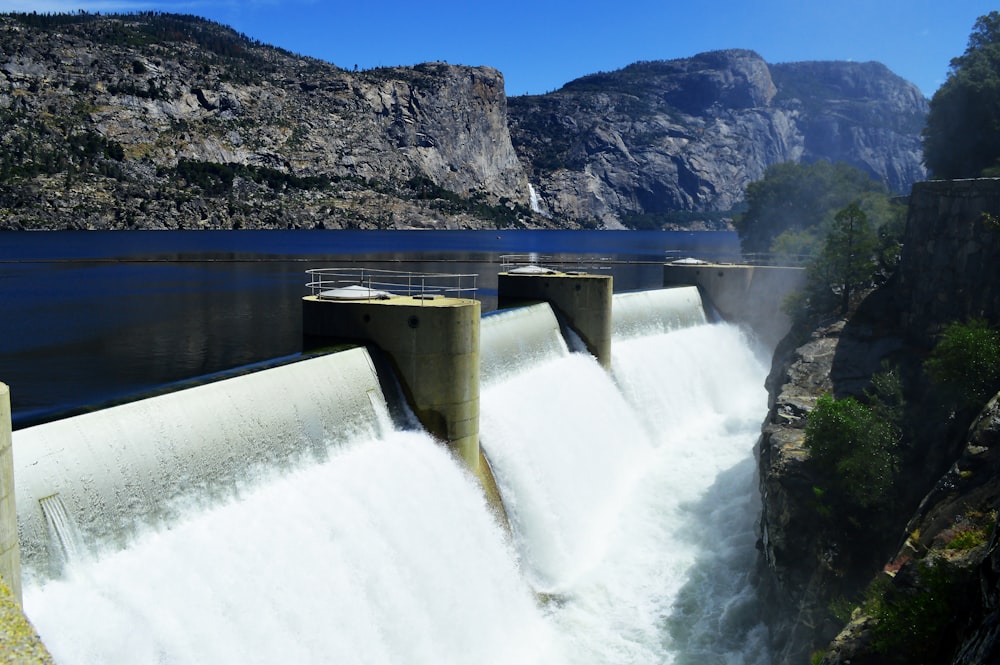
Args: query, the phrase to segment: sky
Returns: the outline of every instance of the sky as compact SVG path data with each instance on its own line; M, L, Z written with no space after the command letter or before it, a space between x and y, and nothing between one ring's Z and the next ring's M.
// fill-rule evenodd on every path
M197 15L222 23L254 39L351 69L414 64L432 61L496 68L503 73L508 96L547 93L582 75L618 69L637 61L683 58L714 49L741 48L756 50L769 64L813 60L878 61L917 86L929 99L947 77L950 59L963 54L976 19L999 7L982 0L683 0L507 0L498 3L469 0L49 0L0 0L0 11L72 12L79 10L105 13L153 10Z

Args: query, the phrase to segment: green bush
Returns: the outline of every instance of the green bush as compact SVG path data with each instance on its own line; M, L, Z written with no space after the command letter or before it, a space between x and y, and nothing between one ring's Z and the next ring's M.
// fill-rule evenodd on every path
M938 343L925 363L924 367L932 382L944 390L950 399L954 399L959 406L975 408L981 407L1000 390L1000 331L990 326L983 319L973 319L966 323L954 322L945 328Z
M825 503L835 515L841 515L849 520L857 519L868 510L885 504L891 496L898 463L896 449L899 439L899 429L892 420L884 417L852 397L838 400L826 394L820 397L814 410L809 414L805 434L805 446L809 450L811 462L829 487L824 493Z
M985 543L989 535L985 528L969 528L958 531L946 546L946 549L958 550L961 551L973 549Z
M909 665L920 665L951 661L946 656L954 648L953 639L956 618L962 614L960 610L964 587L961 571L943 561L932 563L920 563L918 570L918 584L916 588L897 588L884 578L870 588L863 608L875 619L873 646L876 652L883 655L888 663L905 663Z

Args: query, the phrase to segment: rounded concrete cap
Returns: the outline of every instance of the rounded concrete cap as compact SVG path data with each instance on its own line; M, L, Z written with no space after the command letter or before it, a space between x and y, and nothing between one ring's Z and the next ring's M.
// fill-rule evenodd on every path
M557 274L556 270L535 265L526 265L510 270L509 274Z
M373 289L360 285L351 285L343 287L319 292L319 297L324 299L343 300L387 299L393 296L390 292Z

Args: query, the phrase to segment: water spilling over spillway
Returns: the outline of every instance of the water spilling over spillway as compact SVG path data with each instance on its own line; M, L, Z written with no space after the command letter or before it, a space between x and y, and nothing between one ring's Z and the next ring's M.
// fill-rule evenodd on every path
M750 574L753 561L756 507L752 452L765 406L764 368L735 326L704 323L704 312L686 311L683 324L635 325L637 315L615 329L612 375L558 338L559 324L546 305L484 318L480 440L498 481L512 529L500 527L472 476L428 435L386 424L379 390L366 376L363 350L341 370L335 353L322 366L299 362L295 379L269 394L275 412L258 429L259 405L234 416L212 401L233 458L221 467L245 469L206 476L197 450L156 457L144 448L164 427L149 410L125 443L106 428L79 461L25 483L32 504L58 494L80 539L73 550L53 535L52 523L36 523L47 535L26 559L25 609L59 663L595 663L767 663ZM299 441L310 452L258 463L259 455L242 452L243 437ZM145 483L153 476L171 471L181 458L194 498L179 489L161 503ZM323 391L339 391L343 371L361 391L348 408L303 406L323 400ZM132 517L109 497L123 497L139 486L152 497ZM119 469L101 445L150 462ZM209 397L175 392L182 412ZM15 432L15 447L52 432ZM233 403L244 402L241 385L224 387ZM110 502L112 518L84 516ZM660 305L637 304L650 313Z

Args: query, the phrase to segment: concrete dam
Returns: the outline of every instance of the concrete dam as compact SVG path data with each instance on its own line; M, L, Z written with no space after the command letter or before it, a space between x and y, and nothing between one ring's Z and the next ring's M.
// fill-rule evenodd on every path
M766 346L747 328L722 320L709 294L692 285L613 295L609 278L561 275L511 275L499 294L504 308L482 317L472 298L430 298L390 304L391 298L337 301L311 296L303 300L304 331L325 352L264 370L13 432L13 465L25 611L58 663L337 662L651 663L739 654L744 663L768 662L750 573L756 535L752 450L765 406Z

